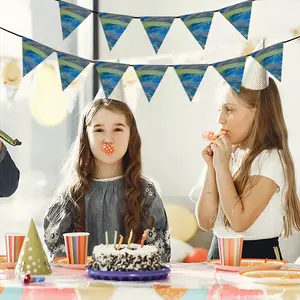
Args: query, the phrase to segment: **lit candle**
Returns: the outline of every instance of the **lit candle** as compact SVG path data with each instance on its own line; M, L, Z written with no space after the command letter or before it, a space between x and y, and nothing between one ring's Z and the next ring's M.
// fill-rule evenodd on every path
M130 233L128 240L128 246L129 248L132 240L133 234L133 230L131 230Z
M117 231L115 231L114 234L114 248L116 248L117 238Z
M106 246L107 244L108 246L108 232L106 230L105 235Z
M142 236L141 243L141 249L144 245L144 244L146 237L146 232L145 230Z
M121 234L120 237L120 238L117 248L117 250L119 250L124 238Z

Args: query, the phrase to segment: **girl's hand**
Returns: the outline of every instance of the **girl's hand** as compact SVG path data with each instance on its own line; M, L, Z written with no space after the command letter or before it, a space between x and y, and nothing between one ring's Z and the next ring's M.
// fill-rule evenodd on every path
M212 143L211 143L203 149L202 153L201 153L204 160L208 168L209 167L213 167L213 152L211 148L211 144L214 144Z
M212 158L213 164L214 169L215 168L216 172L224 169L229 168L229 163L231 156L232 150L232 146L229 141L229 140L223 132L210 147L213 153L213 160Z

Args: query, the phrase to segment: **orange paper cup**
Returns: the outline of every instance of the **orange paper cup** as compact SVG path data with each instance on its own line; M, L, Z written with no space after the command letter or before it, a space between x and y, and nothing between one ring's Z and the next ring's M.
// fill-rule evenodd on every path
M7 263L16 263L18 259L20 253L25 237L25 235L19 234L12 234L9 233L5 234L5 242L7 259Z
M69 264L86 264L87 262L87 257L88 241L89 233L87 232L76 232L72 233L67 233L63 234L65 243L67 258Z
M242 236L237 236L235 237L218 237L218 244L220 260L220 264L226 266L240 266L242 255L243 243L244 237Z

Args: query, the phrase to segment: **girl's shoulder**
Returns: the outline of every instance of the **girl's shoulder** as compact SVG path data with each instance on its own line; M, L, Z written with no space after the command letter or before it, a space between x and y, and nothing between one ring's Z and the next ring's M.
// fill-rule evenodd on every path
M265 164L276 164L280 163L281 165L281 155L280 150L276 149L267 149L265 150L264 150L254 159L253 164L260 164L258 165Z
M145 189L145 196L143 206L145 211L149 210L151 215L157 219L159 219L165 215L164 204L159 192L158 187L158 183L157 183L150 179L143 176L142 179Z
M264 176L269 178L273 180L281 189L284 187L285 183L285 169L283 161L281 159L281 154L279 150L277 149L272 149L270 150L265 150L260 153L255 159L252 164L251 169L250 175L254 176L257 175Z
M144 186L145 192L145 198L146 202L151 203L151 202L157 200L155 199L160 199L160 193L158 187L158 183L155 182L144 176L142 176L141 178Z
M159 186L158 182L154 181L156 180L150 179L149 178L144 176L141 176L142 182L145 188L145 191L148 192L156 193L160 193Z
M145 194L151 196L155 194L156 194L156 188L154 182L152 181L148 178L144 176L141 177L142 183L143 185L145 190Z

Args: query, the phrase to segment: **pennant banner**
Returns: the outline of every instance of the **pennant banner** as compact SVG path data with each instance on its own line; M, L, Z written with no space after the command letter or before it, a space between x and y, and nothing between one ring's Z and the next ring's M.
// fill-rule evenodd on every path
M99 61L95 63L97 72L103 88L105 94L107 98L109 97L115 88L126 71L129 65L125 64Z
M247 39L248 39L248 35L250 22L252 6L252 0L248 1L247 1L240 3L221 9L220 12L240 33Z
M171 17L142 17L140 19L143 24L145 30L154 49L156 53L157 53L160 48L162 43L164 40L175 18Z
M81 7L62 1L59 1L60 14L62 30L63 38L64 39L70 35L86 18L90 15L91 11Z
M90 62L89 61L79 57L68 54L57 52L59 67L62 85L63 90L65 90L71 83L87 66Z
M157 54L175 18L181 20L204 50L211 25L214 13L219 11L247 40L249 29L252 6L252 0L248 0L240 3L223 8L219 10L203 12L174 17L162 16L157 17L149 16L134 17L132 16L98 12L93 12L98 14L110 49L111 51L122 35L133 18L139 19L142 23L152 45ZM60 13L63 37L64 39L72 33L92 12L85 8L59 0Z
M163 65L135 65L134 68L142 86L148 100L150 102L152 97L154 94L164 75L168 67L169 66Z
M22 39L23 61L23 77L27 74L42 62L55 51L52 49L46 46L36 42L30 39L23 37Z
M246 57L238 57L240 58L231 59L229 60L216 63L213 65L218 72L235 91L235 92L239 94L243 76L246 59Z
M283 43L279 43L264 49L255 52L250 55L257 61L266 69L276 78L281 82L282 72L283 48Z
M150 102L160 83L168 67L172 67L176 72L191 102L201 83L208 66L213 66L234 90L239 93L242 82L246 59L249 55L215 63L207 64L173 65L132 65L121 63L115 63L100 61L89 60L73 55L63 53L25 37L15 34L22 38L24 78L29 73L52 53L57 52L61 80L63 91L69 86L90 63L96 64L96 68L106 96L109 97L124 74L129 66L134 67L143 89L149 102ZM283 45L299 38L300 36L295 37L258 51L249 54L277 79L281 82L282 74L283 52ZM3 74L3 83L7 85L6 87L9 98L13 98L17 90L22 78L21 66L18 66L15 62L11 61L4 67ZM14 35L14 33L2 28L1 29Z
M110 50L114 47L116 43L124 32L131 21L133 17L129 16L112 14L108 13L100 13L99 16L102 25Z
M190 100L191 102L202 80L209 65L208 64L204 65L196 64L194 65L178 65L174 66L174 68L182 84L184 89Z
M186 15L180 17L182 21L186 26L204 50L206 43L207 39L210 29L214 13L215 12L205 12L203 13L202 13Z

